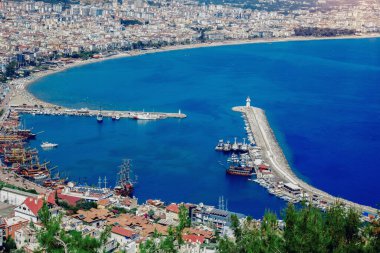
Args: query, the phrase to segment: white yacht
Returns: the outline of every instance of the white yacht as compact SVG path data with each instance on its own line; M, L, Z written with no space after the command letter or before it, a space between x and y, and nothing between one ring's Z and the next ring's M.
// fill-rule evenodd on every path
M138 113L134 115L133 118L137 120L155 120L160 118L159 115L152 114L148 113Z
M235 136L234 141L234 142L231 148L232 148L233 151L237 151L239 147L237 143L237 139Z
M46 142L43 142L41 145L42 148L54 148L58 146L58 144Z

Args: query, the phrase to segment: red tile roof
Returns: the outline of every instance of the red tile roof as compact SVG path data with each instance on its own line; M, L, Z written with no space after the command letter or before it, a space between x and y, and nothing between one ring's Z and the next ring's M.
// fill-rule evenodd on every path
M97 201L97 203L98 205L107 206L111 204L110 200L108 199L101 199Z
M182 237L184 241L194 243L198 243L203 244L205 240L205 237L204 236L192 235L183 235Z
M67 202L68 204L72 206L76 206L77 202L81 200L81 198L73 196L66 195L58 193L58 198Z
M37 198L28 197L24 202L23 204L25 204L36 217L38 215L38 211L42 208L43 204L43 200L40 198L37 199Z
M125 229L119 226L114 226L111 231L116 234L124 236L130 238L135 234L133 231Z
M47 197L47 201L48 203L53 205L57 205L55 201L55 191L50 193L49 194Z
M177 204L173 203L169 205L166 207L166 209L167 211L177 213L178 215L179 211L179 208Z

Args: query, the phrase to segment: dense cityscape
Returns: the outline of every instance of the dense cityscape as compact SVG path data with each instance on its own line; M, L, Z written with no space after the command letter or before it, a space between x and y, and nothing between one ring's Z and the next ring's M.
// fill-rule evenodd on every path
M174 1L159 0L99 1L0 1L0 44L1 120L0 152L1 156L0 183L0 249L4 252L181 252L207 253L222 252L380 252L380 224L377 209L338 199L301 182L289 171L276 168L278 160L270 161L277 153L281 153L280 167L288 167L281 150L267 156L263 147L269 135L269 144L280 150L263 113L252 108L249 96L244 106L234 109L242 113L250 143L218 143L215 149L224 153L239 150L242 154L228 158L238 160L239 168L230 166L226 174L241 176L256 175L258 183L276 195L291 203L280 216L268 211L261 220L229 210L225 199L220 195L217 207L206 203L166 203L158 199L149 199L141 203L134 195L134 183L129 161L124 161L118 174L117 185L111 189L106 178L99 178L97 186L78 184L58 175L52 176L50 165L39 161L38 151L29 147L27 143L37 135L30 130L19 128L22 114L39 114L95 117L100 124L105 116L115 121L121 117L144 120L187 117L180 112L166 114L142 112L101 112L84 108L73 110L39 101L25 91L26 85L47 73L53 73L71 66L125 54L134 55L150 51L238 43L323 39L332 37L355 38L380 36L380 4L379 0L357 1L257 1L217 2L184 0ZM240 169L241 163L252 164L249 171ZM43 143L41 148L54 148L59 144ZM257 129L263 126L266 130L260 134Z
M343 35L364 35L372 33L378 33L380 28L380 2L374 1L359 1L357 5L345 5L326 10L317 7L305 10L301 9L285 11L270 11L237 8L226 5L207 5L192 1L131 1L95 2L91 4L73 4L69 5L60 3L53 4L35 1L0 1L1 38L0 43L0 69L4 74L8 65L13 62L22 67L29 65L37 65L58 56L70 56L84 52L101 52L159 46L233 40L251 40L257 38L286 38L294 36L312 36L317 37Z

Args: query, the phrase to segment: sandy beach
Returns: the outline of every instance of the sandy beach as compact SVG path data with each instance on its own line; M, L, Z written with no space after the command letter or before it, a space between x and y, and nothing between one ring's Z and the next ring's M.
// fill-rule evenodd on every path
M35 73L26 78L22 78L11 81L11 84L13 84L10 101L10 105L20 105L24 104L31 105L41 105L47 107L54 107L55 105L40 100L27 91L27 87L40 79L52 74L64 71L70 68L78 67L84 65L109 60L126 57L130 57L142 55L169 51L191 49L207 47L227 46L248 44L267 43L293 42L298 41L332 40L353 39L379 38L380 34L367 34L365 35L361 35L334 37L299 37L279 38L263 39L239 40L193 44L169 46L158 49L136 50L125 52L120 52L114 55L97 59L93 58L88 60L78 60L72 63L67 64L64 66L56 69L52 69Z

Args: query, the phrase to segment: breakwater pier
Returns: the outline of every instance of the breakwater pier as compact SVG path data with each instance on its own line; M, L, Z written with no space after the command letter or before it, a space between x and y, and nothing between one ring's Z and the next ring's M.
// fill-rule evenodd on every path
M294 174L280 146L279 145L266 117L264 110L251 106L247 99L247 106L241 106L233 107L234 111L242 113L249 126L249 131L253 134L257 147L260 149L262 158L269 166L274 177L265 178L268 182L266 186L276 186L276 190L270 190L273 192L280 192L281 196L287 195L284 199L291 200L297 197L302 198L314 204L318 202L317 206L322 207L321 202L325 208L335 203L340 203L348 207L354 208L360 212L375 214L379 211L372 207L359 204L353 202L345 199L336 197L312 186L303 181ZM250 149L249 154L254 161L257 153L257 149Z
M179 111L178 113L156 112L134 111L130 111L100 110L92 110L87 108L75 109L64 108L55 106L53 107L32 107L25 105L19 106L12 106L11 108L15 111L21 113L25 113L37 115L57 115L78 116L82 116L95 117L101 112L102 116L107 118L115 118L113 117L125 118L149 120L154 120L170 118L186 118L187 116Z
M13 110L19 113L24 113L36 115L56 115L79 116L96 117L100 112L103 117L115 119L126 118L141 120L156 120L170 118L177 118L182 119L188 116L180 111L176 112L157 112L137 111L103 110L97 110L85 108L76 109L68 108L44 102L36 98L26 91L25 91L23 87L16 91L16 93L11 97L9 105L11 110Z

